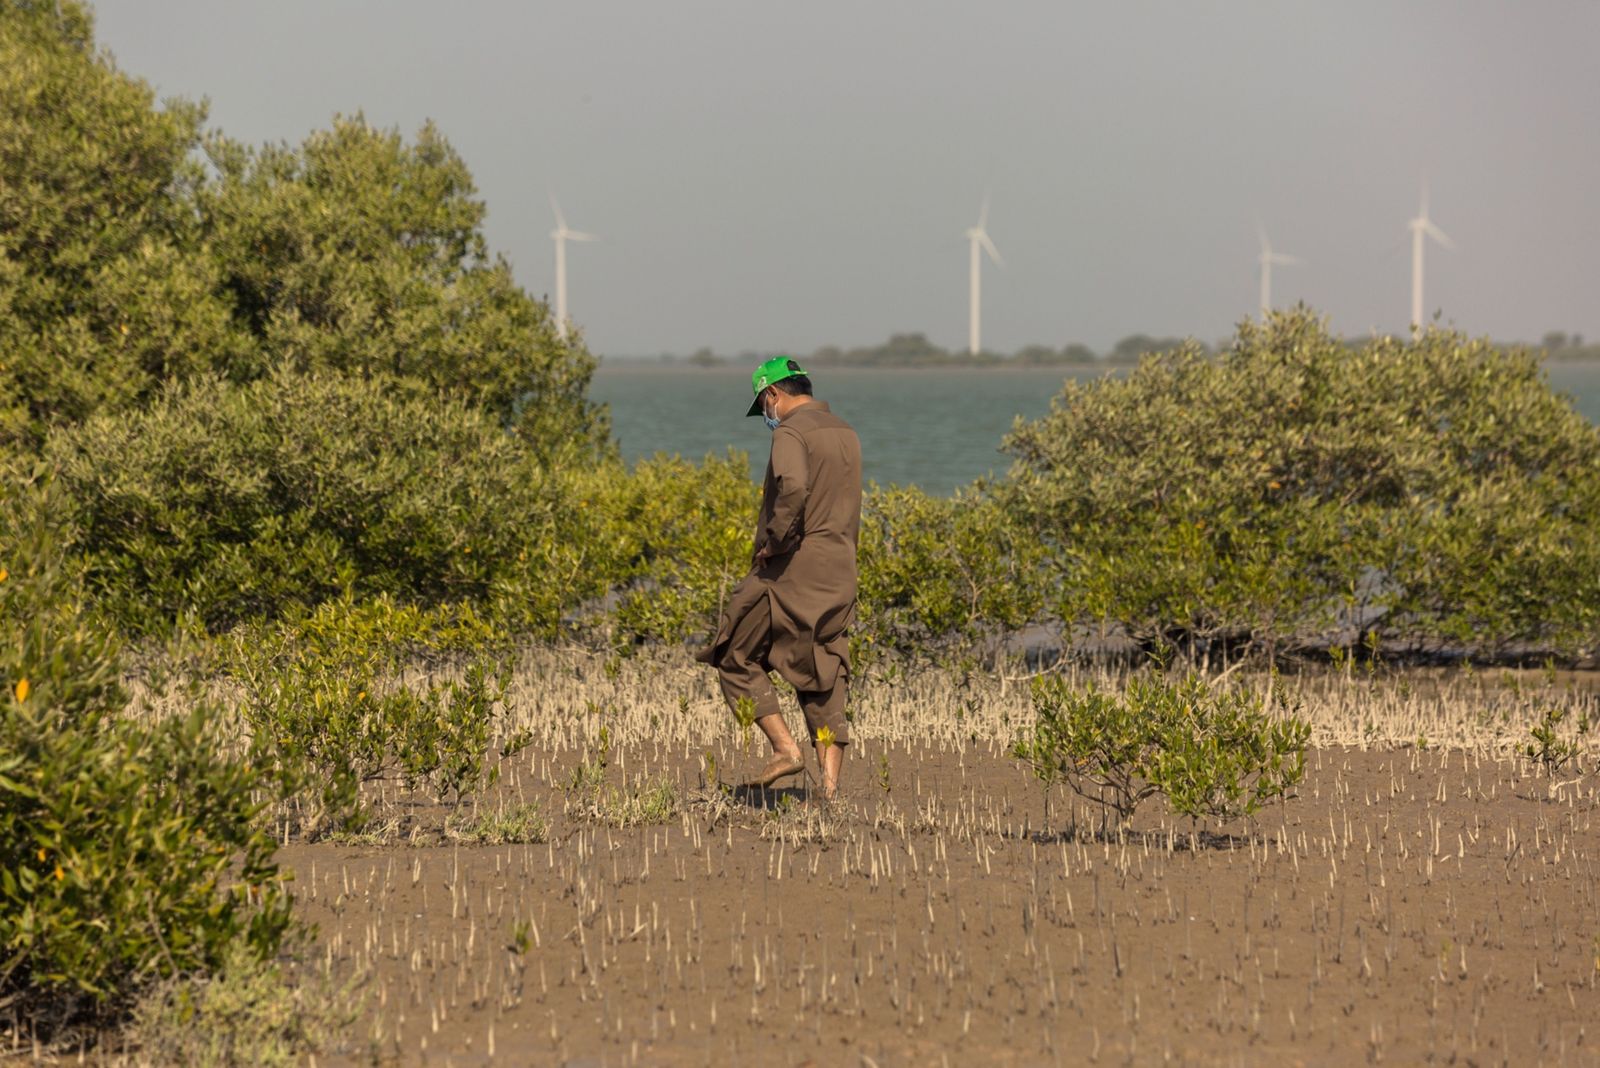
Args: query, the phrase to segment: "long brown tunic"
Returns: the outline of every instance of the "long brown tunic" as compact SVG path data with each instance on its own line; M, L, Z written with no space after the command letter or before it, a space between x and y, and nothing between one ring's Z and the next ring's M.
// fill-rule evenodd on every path
M716 639L695 658L711 665L721 661L738 621L755 605L766 599L771 610L769 665L799 691L829 691L849 672L846 630L854 618L857 587L856 555L862 494L860 445L855 431L822 401L813 401L792 411L774 432L754 541L755 552L770 546L770 557L757 563L732 592L723 610Z

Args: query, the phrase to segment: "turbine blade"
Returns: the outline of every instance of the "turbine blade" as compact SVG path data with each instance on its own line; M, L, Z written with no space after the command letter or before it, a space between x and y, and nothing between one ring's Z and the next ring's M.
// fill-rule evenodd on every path
M583 232L573 231L567 231L565 236L570 240L579 241L594 241L599 240L599 236Z
M1457 249L1455 243L1441 230L1429 220L1423 219L1423 227L1425 232L1444 248L1451 250Z
M986 232L979 230L978 239L987 252L993 262L998 266L1003 267L1004 262L998 251Z
M989 211L990 195L987 189L982 200L979 219L976 229L982 232L986 227L987 216Z
M1298 257L1291 255L1279 253L1270 253L1268 257L1272 263L1280 265L1302 265L1305 261Z
M557 223L557 230L566 231L566 224L563 216L553 192L549 196L550 201Z

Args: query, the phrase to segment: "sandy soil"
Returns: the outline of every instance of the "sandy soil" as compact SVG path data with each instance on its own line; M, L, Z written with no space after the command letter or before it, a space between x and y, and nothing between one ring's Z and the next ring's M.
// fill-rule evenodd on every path
M755 1063L789 1065L1538 1063L1599 1064L1600 915L1595 775L1554 783L1519 761L1454 751L1317 749L1299 797L1244 824L1193 837L1152 802L1126 834L1106 836L1058 790L1047 818L1042 790L1015 762L982 746L915 749L866 740L852 748L843 802L826 808L797 790L728 804L700 791L701 762L643 746L612 759L611 780L671 779L685 801L671 822L618 829L586 816L561 787L566 771L549 762L516 788L548 814L549 841L515 845L295 845L280 856L296 872L300 914L320 931L310 968L366 977L366 1008L348 1046L315 1062L581 1065Z

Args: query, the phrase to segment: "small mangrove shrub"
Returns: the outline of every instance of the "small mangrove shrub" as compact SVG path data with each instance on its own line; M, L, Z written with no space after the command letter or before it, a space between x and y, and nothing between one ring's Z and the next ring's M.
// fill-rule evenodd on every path
M1555 773L1577 758L1583 750L1582 740L1588 733L1592 723L1586 713L1578 718L1570 735L1563 732L1562 725L1568 714L1567 708L1552 704L1543 707L1538 721L1529 730L1530 739L1523 747L1524 754L1540 766L1546 775Z
M502 713L509 668L495 653L491 630L467 609L424 610L380 598L361 603L333 601L296 620L242 630L233 636L228 670L243 690L240 708L253 753L275 784L283 818L296 820L304 833L359 830L371 812L363 785L384 782L453 802L495 774L487 759ZM499 748L507 756L527 740L524 735Z
M1036 679L1031 693L1036 722L1013 746L1013 755L1025 761L1047 786L1058 782L1126 821L1144 800L1161 794L1175 813L1197 819L1228 820L1253 814L1265 803L1288 797L1304 776L1309 724L1293 715L1269 715L1261 698L1243 689L1216 690L1193 672L1176 682L1152 673L1132 678L1123 693L1105 691L1092 684L1080 690L1058 675Z

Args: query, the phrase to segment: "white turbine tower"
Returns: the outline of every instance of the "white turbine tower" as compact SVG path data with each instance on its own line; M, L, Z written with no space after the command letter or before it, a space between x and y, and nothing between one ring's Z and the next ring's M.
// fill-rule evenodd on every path
M980 351L980 328L981 306L980 296L981 278L981 249L987 253L996 266L1003 266L1003 260L986 232L986 224L989 198L986 193L981 206L979 220L976 226L967 230L966 234L970 241L970 305L969 354L976 356Z
M1260 268L1260 305L1262 318L1266 319L1271 309L1271 282L1272 266L1277 265L1287 266L1300 264L1304 261L1294 256L1274 252L1263 228L1258 225L1260 248L1258 260Z
M1421 204L1418 216L1408 222L1412 237L1412 282L1411 325L1413 330L1420 332L1424 324L1423 271L1425 237L1431 237L1446 249L1455 249L1455 244L1428 218L1428 195L1426 183L1421 188Z
M566 340L568 319L567 314L566 241L596 241L596 235L570 230L552 193L550 199L557 225L550 235L555 242L556 260L556 303L555 314L557 335L561 340Z

